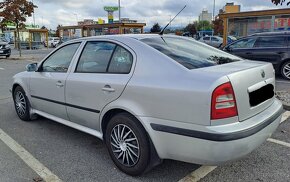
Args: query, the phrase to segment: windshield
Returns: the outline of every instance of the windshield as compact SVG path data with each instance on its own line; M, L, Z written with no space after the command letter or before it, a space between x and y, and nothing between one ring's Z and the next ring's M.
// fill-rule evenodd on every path
M200 68L222 64L243 60L240 58L232 55L217 49L208 46L193 40L189 39L182 38L176 37L157 37L153 38L147 38L140 40L161 52L171 58L185 67L189 69L193 69Z

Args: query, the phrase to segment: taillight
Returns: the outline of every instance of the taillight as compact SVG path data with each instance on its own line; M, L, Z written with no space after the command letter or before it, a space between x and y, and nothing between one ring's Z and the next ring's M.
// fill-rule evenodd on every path
M213 91L211 105L211 119L214 120L227 118L237 116L238 114L237 110L236 101L234 93L234 91L230 82L228 82L219 86Z

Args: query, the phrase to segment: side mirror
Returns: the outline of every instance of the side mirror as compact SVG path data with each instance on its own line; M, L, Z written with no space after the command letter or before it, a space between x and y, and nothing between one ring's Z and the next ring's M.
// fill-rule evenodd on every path
M34 72L37 71L37 63L32 63L27 65L26 66L26 71L30 72Z

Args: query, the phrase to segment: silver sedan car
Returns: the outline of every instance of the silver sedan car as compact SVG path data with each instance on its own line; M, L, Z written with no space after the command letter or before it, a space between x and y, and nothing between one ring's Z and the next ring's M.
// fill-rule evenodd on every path
M122 171L131 175L139 175L157 165L164 159L170 159L200 164L217 165L240 158L250 153L265 141L276 129L280 123L282 111L282 104L274 97L275 81L273 66L269 63L250 61L245 60L191 39L177 36L163 35L115 35L84 38L67 42L56 49L41 62L28 65L26 71L18 74L13 77L12 91L16 112L21 120L28 121L34 119L39 115L95 136L103 140L114 163Z

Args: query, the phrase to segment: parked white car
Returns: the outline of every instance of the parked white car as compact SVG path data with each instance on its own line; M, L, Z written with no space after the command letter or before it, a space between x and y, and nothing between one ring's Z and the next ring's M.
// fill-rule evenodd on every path
M45 43L44 41L45 47L49 46L50 47L57 47L60 43L60 38L58 37L49 37L48 40L48 45L47 44L46 40Z
M276 129L280 123L282 111L282 104L274 97L275 79L273 67L271 63L248 61L196 41L190 38L168 35L120 35L91 37L66 42L54 50L42 62L28 65L26 71L13 76L12 91L16 112L20 119L27 121L34 119L39 115L93 135L105 141L110 155L116 166L125 173L132 175L140 175L165 159L170 159L200 164L215 165L240 158L250 153L264 142Z
M223 42L223 38L222 38L218 36L206 36L202 37L198 40L201 42L205 43L214 47L219 48L222 46Z

